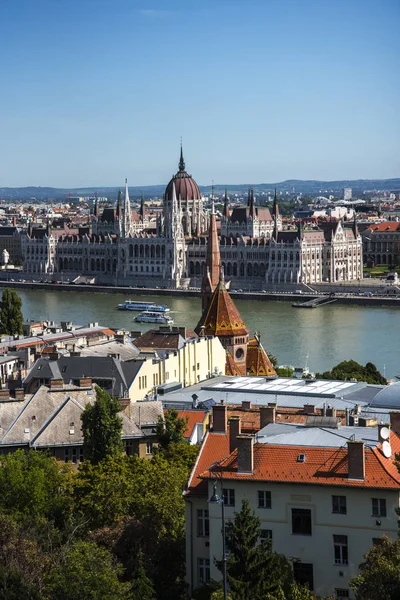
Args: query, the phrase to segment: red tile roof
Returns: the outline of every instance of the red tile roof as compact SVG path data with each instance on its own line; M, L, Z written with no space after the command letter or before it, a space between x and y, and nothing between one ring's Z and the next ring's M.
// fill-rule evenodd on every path
M400 475L394 463L396 453L400 453L400 438L391 432L391 444L393 453L391 458L384 457L380 445L374 449L365 448L365 480L348 479L347 448L315 447L263 444L258 443L254 445L254 470L252 474L237 473L237 449L229 456L229 434L208 434L204 441L196 464L190 479L188 493L198 495L208 493L204 482L218 471L219 477L230 480L268 481L272 482L360 487L391 489L400 489ZM298 454L306 454L306 459L304 463L297 462Z
M378 224L374 224L370 225L367 229L371 231L383 232L387 231L388 232L393 232L400 231L400 222L388 221L386 222L382 222Z
M246 367L248 375L253 376L277 377L276 372L263 347L258 336L257 335L249 340L247 348Z
M187 426L184 435L185 438L188 439L190 438L196 425L200 423L204 423L208 415L208 411L198 410L177 410L178 417L182 418L187 419ZM166 411L164 409L164 414Z

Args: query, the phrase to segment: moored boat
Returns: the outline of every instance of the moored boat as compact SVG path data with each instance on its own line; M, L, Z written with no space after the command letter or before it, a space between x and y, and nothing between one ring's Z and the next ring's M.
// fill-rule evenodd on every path
M162 314L158 312L154 312L151 310L143 312L139 315L134 318L134 321L140 323L147 323L168 324L172 324L173 320L170 316L166 314Z
M169 312L170 309L165 305L159 305L152 302L142 302L127 300L124 302L117 305L118 310L143 311L150 311L154 312L161 313Z

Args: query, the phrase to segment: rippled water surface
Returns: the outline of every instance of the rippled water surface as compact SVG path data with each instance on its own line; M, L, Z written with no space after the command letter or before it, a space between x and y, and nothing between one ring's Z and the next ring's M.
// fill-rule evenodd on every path
M240 300L237 305L248 327L259 332L265 348L277 356L280 364L304 365L308 356L308 367L314 371L327 370L342 360L351 358L363 364L371 360L389 379L400 374L400 309L392 307L343 306L335 303L311 310L292 308L290 302ZM23 302L24 317L31 319L71 320L75 323L84 325L92 321L107 326L147 331L152 325L132 323L135 313L116 310L117 304L127 299L126 295L83 292L41 291L28 290L19 292ZM200 298L160 296L138 296L131 294L132 299L148 300L168 304L175 323L193 329L200 317L201 305Z

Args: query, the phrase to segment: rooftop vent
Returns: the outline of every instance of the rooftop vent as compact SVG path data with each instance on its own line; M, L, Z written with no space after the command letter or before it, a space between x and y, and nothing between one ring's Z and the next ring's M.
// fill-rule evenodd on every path
M335 416L313 416L309 415L306 419L305 426L308 427L317 427L332 428L337 429L339 426L339 422Z
M297 462L304 463L306 460L306 455L304 454L299 454L297 458Z

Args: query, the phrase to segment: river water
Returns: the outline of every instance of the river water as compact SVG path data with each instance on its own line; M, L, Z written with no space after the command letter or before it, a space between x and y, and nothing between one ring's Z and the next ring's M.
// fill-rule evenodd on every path
M290 364L303 367L308 359L309 370L321 372L330 369L342 360L353 359L360 363L373 362L388 379L400 374L400 310L396 307L338 305L334 303L311 310L291 308L291 302L238 300L236 304L251 331L259 331L264 348L277 356L279 364ZM99 325L145 331L153 326L149 324L137 324L132 321L136 313L116 310L117 304L128 299L126 295L86 292L25 290L18 292L23 302L23 311L25 319L66 320L83 326L95 320ZM150 296L131 294L131 299L152 301L168 305L175 324L194 328L200 318L201 300L195 297Z

